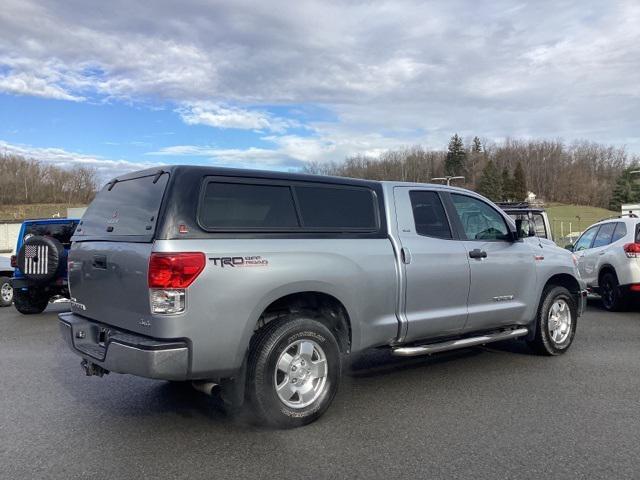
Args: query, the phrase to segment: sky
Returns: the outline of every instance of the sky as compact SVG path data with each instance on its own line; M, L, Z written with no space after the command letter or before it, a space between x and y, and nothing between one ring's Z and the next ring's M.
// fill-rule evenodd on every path
M424 1L399 0L387 1L172 1L2 0L0 11L0 153L16 153L65 166L85 164L96 168L102 182L121 173L162 164L197 164L296 171L309 162L339 161L356 154L376 156L387 150L419 145L429 149L444 149L453 133L499 143L508 137L582 139L626 147L631 154L640 152L640 1L506 1L478 2L474 0Z

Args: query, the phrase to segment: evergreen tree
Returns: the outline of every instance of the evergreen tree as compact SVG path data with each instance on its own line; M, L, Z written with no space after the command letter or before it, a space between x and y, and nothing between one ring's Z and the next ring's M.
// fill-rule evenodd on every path
M622 171L623 172L617 180L615 184L609 206L609 210L620 211L622 203L635 203L640 202L640 174L633 174L630 172L640 169L639 165L634 165Z
M466 172L466 153L462 139L456 134L454 134L449 143L448 150L445 162L445 175L450 176L464 176Z
M526 180L525 173L521 162L518 162L515 169L512 183L511 188L511 193L513 197L514 201L522 202L526 200L528 193L527 185Z
M514 201L513 186L513 180L506 165L505 165L502 171L501 181L502 187L502 199L505 201Z
M502 197L502 189L500 173L492 160L489 160L482 172L477 191L482 195L494 201L500 201Z
M477 153L483 152L482 151L482 145L480 140L479 137L475 136L473 139L472 146L472 152Z

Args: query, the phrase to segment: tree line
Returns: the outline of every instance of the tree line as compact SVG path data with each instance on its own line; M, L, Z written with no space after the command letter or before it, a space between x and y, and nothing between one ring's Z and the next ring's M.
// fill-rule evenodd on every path
M0 154L0 205L45 203L86 204L92 200L97 189L97 174L95 169L83 166L75 166L69 169L12 154Z
M360 155L351 156L341 162L325 163L310 163L304 170L309 173L323 174L380 180L389 180L428 183L435 177L463 176L465 180L453 180L451 184L476 191L495 201L524 201L529 191L548 202L595 206L619 210L621 203L640 202L640 176L629 173L640 168L640 157L630 154L623 148L586 141L566 143L562 140L530 139L508 139L498 144L485 141L476 136L466 143L456 134L451 137L447 150L437 151L417 146L385 152L379 157Z

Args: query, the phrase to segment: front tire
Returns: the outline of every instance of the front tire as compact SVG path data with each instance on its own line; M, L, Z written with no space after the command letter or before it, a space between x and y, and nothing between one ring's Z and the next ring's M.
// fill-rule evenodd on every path
M259 420L263 423L281 428L295 428L315 421L326 411L336 394L341 374L341 356L337 340L328 328L310 315L296 314L269 323L258 332L252 343L249 356L248 369L247 390L249 401Z
M536 318L536 333L534 338L528 342L531 348L539 354L552 356L566 353L573 341L577 326L577 308L575 300L571 293L564 287L551 285L544 290Z
M13 301L13 289L11 285L9 277L0 277L0 307L6 307L11 305Z
M37 289L30 289L26 291L18 289L14 289L14 304L16 309L21 313L26 315L42 313L47 307L49 300L49 296L44 292Z

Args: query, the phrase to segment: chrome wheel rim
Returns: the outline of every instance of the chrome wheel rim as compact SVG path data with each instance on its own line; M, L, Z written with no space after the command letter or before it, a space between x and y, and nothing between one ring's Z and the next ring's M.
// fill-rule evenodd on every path
M321 397L327 387L327 361L325 353L317 342L307 339L293 341L284 350L278 359L274 375L274 383L277 395L281 402L291 408L300 409L308 406Z
M570 307L564 299L556 299L549 310L548 319L548 324L549 334L552 340L557 344L561 344L566 341L570 334L571 330L572 320Z
M8 283L4 283L0 288L0 296L4 302L11 302L13 297L13 290L10 284Z

